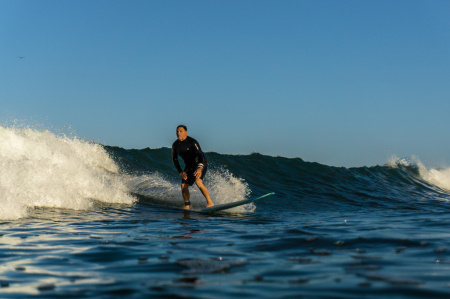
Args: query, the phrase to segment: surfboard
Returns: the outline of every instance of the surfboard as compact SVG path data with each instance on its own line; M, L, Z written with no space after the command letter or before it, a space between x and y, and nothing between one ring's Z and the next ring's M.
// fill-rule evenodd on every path
M274 192L266 194L256 198L251 198L239 201L229 203L220 205L216 205L210 208L203 208L199 210L185 210L185 208L166 205L159 203L155 203L151 197L136 193L133 192L132 195L138 198L140 202L154 206L160 207L165 209L186 211L199 213L210 214L218 212L235 207L247 204L261 199L266 198L275 194Z
M235 207L243 205L260 200L264 198L266 198L275 194L276 193L272 192L256 198L251 198L243 200L225 204L220 205L216 205L212 207L208 208L204 208L196 212L204 213L205 214L209 214L221 211Z

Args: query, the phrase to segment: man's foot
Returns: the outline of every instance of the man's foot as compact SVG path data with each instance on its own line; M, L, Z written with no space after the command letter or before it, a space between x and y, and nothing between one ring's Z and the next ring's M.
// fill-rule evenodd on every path
M189 205L185 205L184 208L184 210L191 210L191 206Z
M207 204L206 207L207 208L213 207L214 205L212 202L211 204Z

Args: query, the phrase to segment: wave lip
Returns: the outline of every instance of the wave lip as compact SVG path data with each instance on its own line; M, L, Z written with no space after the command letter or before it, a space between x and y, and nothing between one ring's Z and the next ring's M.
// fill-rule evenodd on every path
M417 156L409 156L411 157L401 158L392 157L389 162L388 165L392 167L407 167L416 169L423 180L442 189L446 191L450 191L450 168L433 168L427 169Z

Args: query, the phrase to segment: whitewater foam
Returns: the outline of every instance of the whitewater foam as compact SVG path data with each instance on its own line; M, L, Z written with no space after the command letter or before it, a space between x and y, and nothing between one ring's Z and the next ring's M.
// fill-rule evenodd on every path
M397 167L401 166L418 168L419 173L421 178L427 182L447 191L450 191L450 168L435 169L433 168L429 169L420 161L418 157L414 156L411 156L406 158L399 158L393 157L389 160L388 165L392 167Z
M136 200L129 195L124 177L118 174L118 167L100 144L92 143L76 138L70 138L64 135L56 135L49 131L42 131L31 128L17 128L13 127L5 128L0 126L0 182L0 219L15 219L27 216L29 208L38 207L60 207L81 210L91 209L94 200L111 203L132 203Z
M183 200L181 194L180 183L175 179L167 177L158 173L153 173L139 176L130 177L128 185L129 190L134 193L139 194L151 199L151 203L168 206L179 207L183 207ZM218 205L243 200L251 193L247 183L243 179L237 178L226 169L220 169L209 169L204 182L207 187L214 204ZM193 210L198 210L205 207L207 201L195 185L190 188L190 199ZM226 210L226 212L239 213L255 211L256 206L252 203L244 206L241 206Z
M422 178L428 182L437 186L442 189L447 190L445 191L450 191L450 168L444 169L433 169L419 168L420 173Z

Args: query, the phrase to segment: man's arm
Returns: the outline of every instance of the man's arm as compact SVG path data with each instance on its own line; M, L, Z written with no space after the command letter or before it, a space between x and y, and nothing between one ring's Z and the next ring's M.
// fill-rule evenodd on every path
M197 159L198 163L196 171L195 170L194 175L196 178L200 178L202 174L203 169L205 165L204 164L204 154L200 146L196 140L194 142L194 149Z
M197 141L194 141L194 149L197 159L198 163L197 167L201 169L203 169L204 165L204 155L202 151L200 146Z
M182 171L181 167L178 160L178 155L175 149L174 148L174 144L172 147L172 158L173 164L179 173L183 172Z

